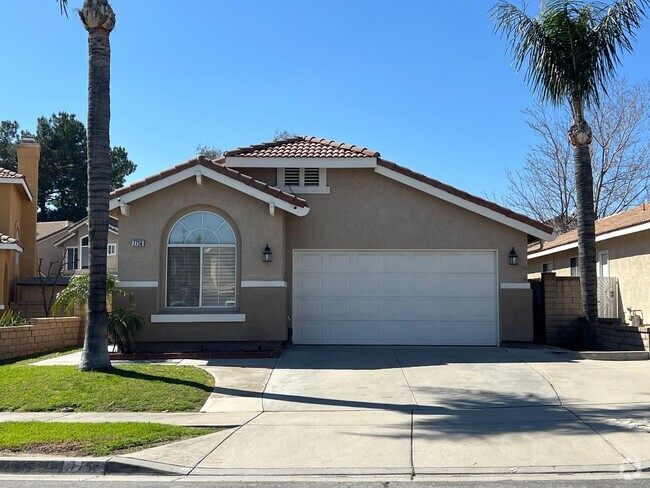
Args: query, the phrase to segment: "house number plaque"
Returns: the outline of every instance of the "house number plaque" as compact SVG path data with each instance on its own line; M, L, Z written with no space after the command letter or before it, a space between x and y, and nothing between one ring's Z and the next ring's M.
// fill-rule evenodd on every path
M145 240L143 239L132 239L132 247L144 247L145 245Z

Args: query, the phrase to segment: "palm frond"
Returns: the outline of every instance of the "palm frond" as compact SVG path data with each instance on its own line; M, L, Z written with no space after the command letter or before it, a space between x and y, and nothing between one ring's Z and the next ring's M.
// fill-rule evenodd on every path
M57 1L59 4L61 12L61 14L66 16L67 17L68 17L67 6L67 0L57 0Z
M578 100L587 104L598 103L600 91L606 90L606 85L613 77L620 62L619 53L631 51L634 38L634 30L640 27L649 0L617 0L610 7L598 2L586 2L582 0L548 0L543 2L538 16L534 19L510 3L501 0L493 9L492 14L497 30L506 34L515 67L518 71L527 61L526 81L541 99L557 105L568 99Z

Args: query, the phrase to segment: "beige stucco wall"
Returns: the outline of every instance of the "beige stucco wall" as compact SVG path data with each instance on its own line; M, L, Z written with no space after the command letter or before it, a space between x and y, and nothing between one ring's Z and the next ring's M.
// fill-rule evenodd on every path
M66 259L64 254L66 248L62 247L56 247L52 244L64 235L64 233L60 232L42 239L37 242L37 249L38 259L41 260L41 272L48 275L48 268L50 271L50 275L56 275L60 261ZM50 269L51 262L52 264Z
M0 232L14 238L17 236L17 231L21 231L21 206L26 199L22 185L16 184L0 184L0 228ZM15 299L16 288L15 284L20 272L20 256L18 252L13 250L0 250L0 304L4 305L5 309L9 308L9 303Z
M327 182L330 187L330 195L306 195L311 211L306 217L287 215L287 277L290 284L292 273L292 249L454 249L497 250L499 283L526 283L528 271L525 257L527 238L526 234L375 173L373 169L328 169ZM502 295L500 317L501 341L533 340L532 315L524 321L522 307L518 300L511 300L512 293ZM508 256L513 245L519 256L519 266L508 265ZM291 310L291 294L287 308Z
M241 280L285 280L284 245L284 212L276 207L274 216L270 215L268 204L206 178L200 186L191 178L131 203L130 217L120 216L118 276L121 282L138 281L155 281L160 285L156 288L131 288L136 300L138 310L144 315L146 322L145 332L139 337L140 342L179 341L283 341L287 338L286 315L286 288L241 288ZM216 309L202 308L166 309L165 304L166 242L169 233L174 224L187 213L200 210L213 211L227 220L235 232L238 246L237 267L237 307L226 311L246 314L246 323L150 324L151 313L211 313ZM268 242L273 252L273 262L262 263L262 251ZM145 247L131 247L131 239L145 239Z
M645 324L650 322L650 258L650 230L601 241L596 243L597 253L607 250L609 255L609 276L618 278L620 294L619 307L619 316L627 320L628 314L627 307L643 310ZM578 255L577 248L541 257L532 259L528 262L532 279L540 276L543 263L552 262L554 271L557 276L570 276L570 258ZM597 265L597 271L600 276L600 267Z
M206 178L201 186L192 178L130 203L130 216L120 216L118 276L123 283L141 282L138 288L130 288L136 298L137 308L145 317L146 326L138 341L143 344L225 341L284 341L287 337L287 317L291 310L291 282L293 249L439 249L496 250L498 254L498 270L500 283L527 283L527 268L525 254L527 237L524 233L448 203L377 174L371 169L350 169L346 170L328 170L329 195L306 195L311 211L306 217L299 217L276 208L272 217L266 203ZM237 311L246 315L246 323L150 323L151 313L211 313L210 309L165 309L166 238L174 223L187 213L198 210L214 211L229 221L238 238L238 280L275 280L288 282L288 288L237 288ZM499 290L501 340L533 340L530 290ZM261 253L267 241L273 251L273 263L262 263ZM520 256L520 265L510 266L506 261L513 245ZM275 176L269 170L247 171L259 178ZM146 247L131 247L131 239L145 239ZM156 287L142 287L142 282L158 282Z

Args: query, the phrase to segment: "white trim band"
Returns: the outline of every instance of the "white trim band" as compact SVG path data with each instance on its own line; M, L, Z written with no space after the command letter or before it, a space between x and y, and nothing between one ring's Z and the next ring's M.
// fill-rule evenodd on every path
M530 283L501 283L500 286L501 289L529 289L531 288Z
M0 178L0 183L17 184L21 184L26 194L30 201L33 201L33 197L31 192L24 178Z
M280 280L247 280L245 281L241 281L241 287L244 288L287 288L287 282Z
M16 252L22 253L23 251L22 247L18 244L12 243L7 243L5 244L0 244L0 249L4 249L18 251Z
M246 322L246 314L231 313L229 314L151 314L151 323L204 323L227 322Z
M118 288L158 288L158 281L152 280L154 281L118 281L114 284Z
M596 242L601 242L610 239L648 230L650 230L650 222L637 225L603 234L597 235L595 239ZM532 259L576 248L577 250L578 244L577 240L573 242L569 243L549 249L528 254L528 259Z

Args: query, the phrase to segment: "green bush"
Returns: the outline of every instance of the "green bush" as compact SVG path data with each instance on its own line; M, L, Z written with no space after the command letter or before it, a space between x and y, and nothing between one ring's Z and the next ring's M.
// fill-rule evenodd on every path
M20 326L29 325L28 320L23 317L17 312L13 310L7 310L4 314L0 316L0 327L5 327Z

